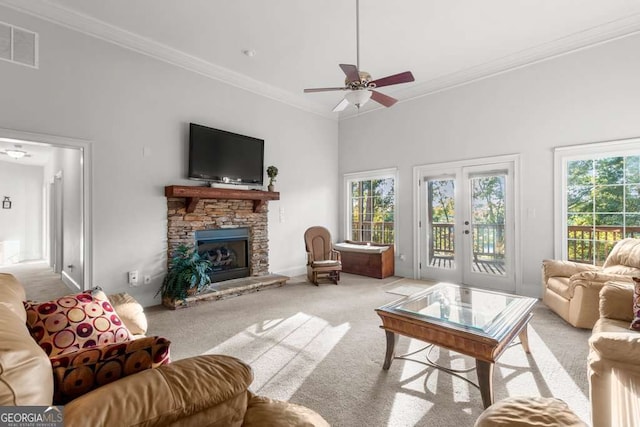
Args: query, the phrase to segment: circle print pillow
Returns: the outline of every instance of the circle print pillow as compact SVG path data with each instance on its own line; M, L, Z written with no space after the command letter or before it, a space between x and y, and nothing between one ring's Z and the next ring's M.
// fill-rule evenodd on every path
M52 301L37 303L30 301L24 303L27 314L27 325L33 337L50 357L75 351L81 348L88 348L100 345L129 341L132 337L129 331L118 316L105 295L102 291L88 291L77 294L62 297Z

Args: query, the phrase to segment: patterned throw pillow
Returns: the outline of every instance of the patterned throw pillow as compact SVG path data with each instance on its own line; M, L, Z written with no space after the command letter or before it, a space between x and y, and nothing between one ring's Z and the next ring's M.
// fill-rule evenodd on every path
M40 303L28 301L24 303L27 315L27 324L32 336L50 357L78 350L99 345L122 342L131 340L131 334L116 313L103 291L87 291L78 294L62 297L52 301Z
M633 277L634 283L633 308L634 318L630 326L631 329L640 331L640 277Z
M73 352L59 355L51 358L54 380L54 405L62 405L89 391L129 375L148 369L157 367L170 362L170 341L161 337L146 337L123 343L116 343L77 350Z

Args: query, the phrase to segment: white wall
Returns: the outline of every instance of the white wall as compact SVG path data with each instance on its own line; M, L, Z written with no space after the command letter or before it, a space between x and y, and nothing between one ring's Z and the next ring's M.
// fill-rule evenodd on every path
M151 58L0 6L4 21L38 32L40 36L40 69L35 70L0 61L0 93L12 103L0 103L0 127L57 135L93 141L93 240L93 285L100 285L108 292L128 291L145 305L158 304L159 298L153 298L166 271L166 202L163 186L174 184L195 184L186 180L188 123L193 122L265 139L265 165L275 164L280 170L276 189L281 192L281 200L269 203L270 271L294 274L304 273L305 256L302 236L307 226L322 223L337 233L338 206L336 190L339 176L337 164L338 126L335 122L253 94ZM126 283L127 271L137 269L141 276L151 274L153 283L132 288ZM284 208L283 222L279 221L279 208ZM142 157L145 146L149 155Z
M523 294L540 295L540 260L553 257L553 147L640 136L640 44L640 34L516 70L453 89L396 105L391 109L374 112L340 122L340 174L395 166L399 167L399 253L406 254L405 262L396 259L396 274L413 276L413 194L412 171L414 166L419 165L498 155L520 153L522 162L521 204L522 224L521 244L523 261ZM535 209L536 217L526 217L529 208Z
M5 246L3 256L0 256L0 265L4 263L10 264L27 260L36 260L42 258L42 194L43 168L39 166L28 166L6 161L0 161L0 202L8 195L12 203L11 209L0 209L0 243ZM18 256L8 256L15 254L11 248L15 247L15 243L8 244L12 241L17 241L19 246Z

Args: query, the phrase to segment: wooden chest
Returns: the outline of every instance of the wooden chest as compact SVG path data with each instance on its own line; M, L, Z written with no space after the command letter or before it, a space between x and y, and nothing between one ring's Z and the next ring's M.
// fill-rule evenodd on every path
M393 245L370 244L362 242L349 242L335 244L333 248L340 252L343 272L382 279L394 275L395 268L394 251Z

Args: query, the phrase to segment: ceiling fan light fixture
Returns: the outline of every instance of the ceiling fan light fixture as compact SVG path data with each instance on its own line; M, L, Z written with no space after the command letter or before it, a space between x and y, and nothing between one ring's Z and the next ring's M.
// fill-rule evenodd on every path
M350 92L345 95L345 99L350 103L358 108L359 108L368 102L372 95L371 91L364 89L357 89L359 90L354 90Z
M13 149L7 149L5 152L8 156L15 159L19 159L23 157L27 154L26 151Z

